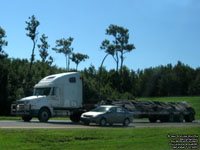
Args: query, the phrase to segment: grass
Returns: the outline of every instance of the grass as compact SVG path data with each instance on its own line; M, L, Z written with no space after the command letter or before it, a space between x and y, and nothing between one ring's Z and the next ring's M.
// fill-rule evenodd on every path
M11 116L0 116L0 120L22 120L22 118L21 117ZM69 118L65 117L52 117L54 118L50 118L50 120L69 120ZM38 118L33 118L33 120L38 120Z
M90 129L61 129L57 130L51 129L43 129L21 130L23 129L6 130L0 129L0 150L36 150L38 149L43 150L134 150L168 150L173 149L168 145L171 139L167 135L188 135L195 134L200 136L200 127L167 128L163 128L112 128Z
M146 101L150 100L153 101L168 102L182 102L186 101L189 104L195 109L196 113L195 118L196 120L200 120L200 98L199 96L197 97L160 97L144 98L137 98L137 100Z

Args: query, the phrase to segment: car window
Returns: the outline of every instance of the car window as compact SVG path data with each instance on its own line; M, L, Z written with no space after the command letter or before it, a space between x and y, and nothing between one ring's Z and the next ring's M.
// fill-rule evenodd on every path
M105 112L109 110L109 108L107 107L98 107L90 111L93 112Z
M112 108L111 107L110 112L116 112L116 108Z
M122 108L118 107L116 108L118 113L124 113L125 112Z

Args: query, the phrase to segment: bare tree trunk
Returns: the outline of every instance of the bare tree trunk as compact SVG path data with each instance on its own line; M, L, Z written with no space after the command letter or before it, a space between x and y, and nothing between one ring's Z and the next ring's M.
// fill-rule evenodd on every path
M33 47L32 51L31 60L30 64L29 73L31 73L33 61L34 61L34 52L36 43L33 39Z
M99 93L99 101L101 98L101 94L100 90L101 86L101 81L102 67L105 60L109 54L107 54L103 59L100 67L99 80L99 85L98 89Z
M120 74L122 74L122 70L124 59L123 52L121 52L121 57L120 55L121 59L120 72Z
M68 55L65 55L66 59L66 71L68 71L68 66L67 61L68 63L67 56Z
M116 69L117 73L119 69L119 58L117 50L116 52Z

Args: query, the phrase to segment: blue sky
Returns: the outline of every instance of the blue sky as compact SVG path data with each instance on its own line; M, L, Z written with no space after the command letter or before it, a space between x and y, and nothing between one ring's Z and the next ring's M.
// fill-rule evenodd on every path
M178 60L194 68L200 67L199 61L200 55L200 0L100 0L41 0L7 0L5 1L1 1L0 18L0 25L6 32L8 44L5 50L11 58L25 58L30 59L32 47L32 41L26 35L27 31L25 29L26 25L24 21L28 21L28 17L34 14L40 22L40 26L38 27L39 37L44 33L48 36L48 41L50 45L49 53L55 60L54 64L60 67L65 67L65 57L61 54L56 53L50 49L55 47L55 41L61 38L67 38L70 36L74 38L72 46L74 48L74 52L79 52L89 55L89 59L79 65L79 69L88 68L92 63L96 68L100 66L102 60L105 54L100 48L101 43L104 39L109 38L105 33L105 31L111 23L129 29L130 38L129 42L134 44L136 48L130 53L126 54L125 65L134 70L162 65L171 64L175 65ZM115 68L115 63L112 57L110 55L103 64L108 69ZM38 49L36 49L36 59L40 59ZM75 68L75 64L71 63L70 67Z

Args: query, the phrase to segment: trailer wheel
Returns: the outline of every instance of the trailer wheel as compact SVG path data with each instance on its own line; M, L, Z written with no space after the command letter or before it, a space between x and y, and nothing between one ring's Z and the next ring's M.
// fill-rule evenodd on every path
M177 117L177 122L183 122L184 118L183 114L181 112Z
M108 123L107 122L105 118L102 118L99 123L101 127L102 126L104 126Z
M157 122L157 118L153 117L149 117L149 121L153 123Z
M22 120L25 122L29 122L32 118L31 116L22 116Z
M188 122L192 122L194 120L194 116L191 112L189 115L185 116L185 121Z
M168 117L168 122L174 122L174 114L172 113L170 113Z
M48 109L46 108L42 108L39 112L39 117L38 118L40 122L48 122L48 121L50 117L50 113Z

